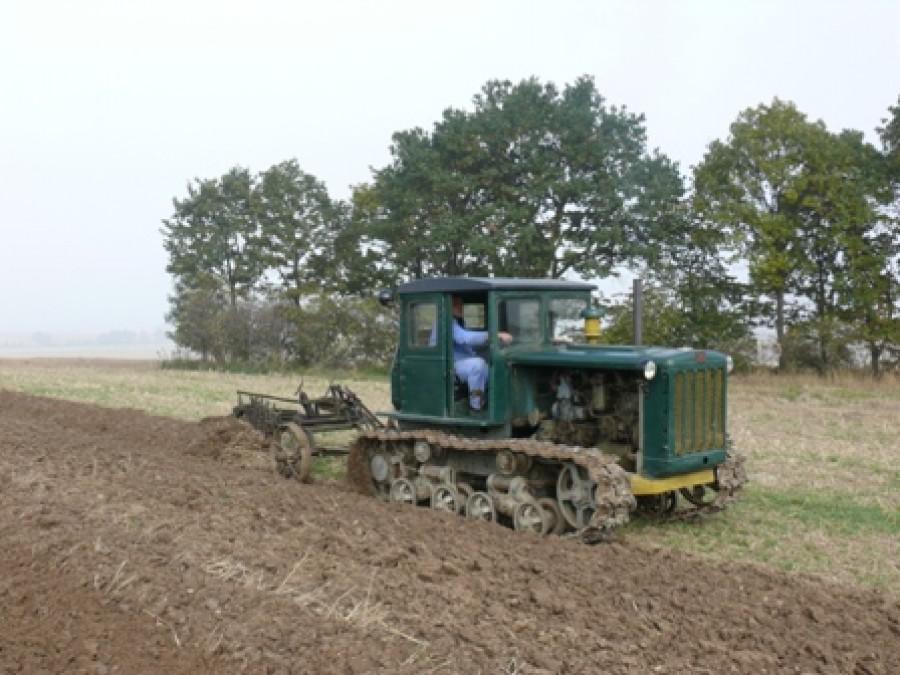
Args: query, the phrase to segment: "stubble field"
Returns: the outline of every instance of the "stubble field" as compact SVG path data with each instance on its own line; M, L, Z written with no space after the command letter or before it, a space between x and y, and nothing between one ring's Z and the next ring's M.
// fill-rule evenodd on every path
M144 672L400 672L708 672L778 672L795 666L823 672L895 672L900 666L900 473L897 464L900 429L900 387L896 380L880 382L754 376L732 380L729 416L735 445L747 453L752 481L738 506L698 523L633 522L612 546L586 547L573 542L547 541L364 499L342 487L340 460L321 460L313 487L285 482L274 475L264 442L223 420L196 424L201 417L228 414L237 388L292 395L296 377L164 371L148 363L0 360L0 483L3 625L16 627L0 639L0 672ZM385 380L341 378L376 411L389 407ZM306 376L306 391L320 395L328 381ZM87 402L104 408L60 402L10 392Z

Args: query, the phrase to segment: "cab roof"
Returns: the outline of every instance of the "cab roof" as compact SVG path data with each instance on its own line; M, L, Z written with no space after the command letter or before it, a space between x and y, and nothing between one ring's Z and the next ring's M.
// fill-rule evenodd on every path
M397 290L399 294L438 292L442 293L488 291L495 290L560 291L591 291L597 287L589 283L554 279L481 277L439 277L415 280L399 286Z

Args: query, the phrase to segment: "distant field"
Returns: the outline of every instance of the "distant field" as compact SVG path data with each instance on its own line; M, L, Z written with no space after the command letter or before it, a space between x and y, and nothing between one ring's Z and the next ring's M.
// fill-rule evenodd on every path
M817 574L835 580L879 588L900 596L900 384L896 378L880 382L846 377L830 380L801 376L756 376L732 378L729 412L730 431L737 447L747 453L751 481L740 504L701 523L652 523L641 519L628 526L624 536L717 558L753 561L792 571ZM31 359L0 361L0 388L109 406L138 408L157 414L190 419L229 413L237 388L292 396L299 377L278 375L263 376L162 370L150 361L124 361ZM390 408L387 379L348 375L334 378L352 388L374 411ZM303 378L309 395L323 394L329 380L319 375ZM337 475L342 469L333 461L320 463L318 475Z

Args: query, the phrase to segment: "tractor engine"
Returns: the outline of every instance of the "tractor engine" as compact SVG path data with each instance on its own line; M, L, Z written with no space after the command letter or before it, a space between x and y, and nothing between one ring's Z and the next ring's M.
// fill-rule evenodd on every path
M595 447L619 456L625 468L633 467L639 447L639 409L638 400L640 381L633 375L615 371L607 372L595 372L575 370L555 371L549 379L548 385L553 398L549 411L538 430L538 438L562 444Z

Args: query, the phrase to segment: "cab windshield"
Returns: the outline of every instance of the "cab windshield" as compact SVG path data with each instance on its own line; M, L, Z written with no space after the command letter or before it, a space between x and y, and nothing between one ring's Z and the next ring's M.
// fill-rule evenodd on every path
M553 340L560 340L580 338L583 334L583 323L582 312L588 307L588 300L584 298L570 298L552 298L549 305L550 313L550 335Z

